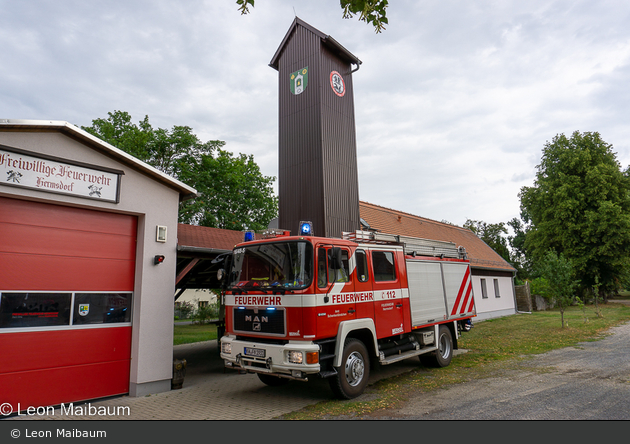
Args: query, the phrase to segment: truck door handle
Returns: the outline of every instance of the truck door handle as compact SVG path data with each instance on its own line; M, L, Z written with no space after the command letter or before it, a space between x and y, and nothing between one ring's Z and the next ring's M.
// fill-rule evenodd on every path
M401 303L400 303L396 304L397 309L398 308L400 308L404 305Z
M352 308L348 310L348 313L351 314L355 313L355 309L352 309Z

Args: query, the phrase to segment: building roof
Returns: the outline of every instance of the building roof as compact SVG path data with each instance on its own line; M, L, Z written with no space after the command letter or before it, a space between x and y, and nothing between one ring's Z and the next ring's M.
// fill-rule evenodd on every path
M94 149L119 162L125 164L163 184L177 190L180 194L180 202L197 196L197 191L193 188L141 161L135 157L117 148L76 126L64 121L34 120L0 119L0 131L28 131L32 132L53 131L57 131Z
M184 224L178 224L178 249L191 251L196 250L210 252L230 252L236 244L243 242L244 237L244 233L239 231L192 225Z
M370 229L385 233L451 242L466 249L472 268L487 269L515 272L514 268L489 246L468 229L446 223L436 221L361 201L360 206L360 214L362 219L369 224ZM230 252L235 245L243 241L243 232L239 231L182 224L178 224L178 250L183 251L206 253L217 253Z
M354 55L328 34L323 33L297 17L296 16L293 22L269 64L269 66L277 70L279 69L279 61L283 50L297 26L300 26L307 29L320 38L324 44L343 59L345 59L350 63L359 66L362 62Z
M361 201L360 206L360 216L368 224L370 229L385 233L423 238L428 239L452 242L458 246L462 246L466 249L472 268L478 268L495 269L512 272L517 271L488 245L468 229L446 223L439 222L410 214Z

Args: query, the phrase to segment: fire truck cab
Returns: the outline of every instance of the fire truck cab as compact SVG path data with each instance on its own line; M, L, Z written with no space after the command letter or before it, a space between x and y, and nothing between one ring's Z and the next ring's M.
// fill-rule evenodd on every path
M350 399L360 395L367 386L371 361L385 365L418 355L422 362L437 366L448 366L464 323L475 315L469 264L462 249L450 243L367 232L344 233L342 239L310 236L308 228L299 236L282 235L260 240L244 242L236 246L223 274L226 335L221 338L221 355L227 367L257 373L261 381L269 385L280 385L292 379L306 381L311 376L329 378L331 388L338 397Z

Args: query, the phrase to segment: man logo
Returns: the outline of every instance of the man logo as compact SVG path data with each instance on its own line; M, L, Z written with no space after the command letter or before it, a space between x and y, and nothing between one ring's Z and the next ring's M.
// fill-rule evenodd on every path
M291 92L295 95L299 95L306 89L308 82L308 66L291 74L290 77L290 88Z
M268 324L269 320L268 316L260 316L256 315L252 316L250 315L246 315L245 317L245 321L247 322L251 322L252 324L252 331L262 332L262 324L267 322Z

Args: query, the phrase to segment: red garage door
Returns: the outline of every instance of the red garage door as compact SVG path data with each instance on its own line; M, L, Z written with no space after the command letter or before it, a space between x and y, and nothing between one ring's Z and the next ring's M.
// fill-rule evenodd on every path
M1 402L10 404L13 410L71 402L127 393L129 386L131 335L131 314L134 280L137 220L131 216L0 197L0 372Z

